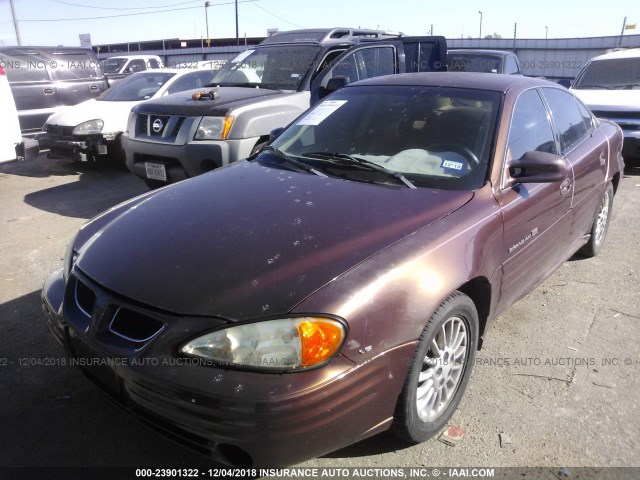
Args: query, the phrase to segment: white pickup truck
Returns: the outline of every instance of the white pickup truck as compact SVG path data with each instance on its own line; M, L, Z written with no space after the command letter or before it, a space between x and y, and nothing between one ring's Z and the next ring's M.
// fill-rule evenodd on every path
M640 167L640 47L625 50L617 51L592 58L585 66L572 85L571 89L593 112L597 117L613 121L621 127L624 134L623 156L627 167Z
M21 133L18 114L13 96L4 69L0 66L0 103L3 107L0 113L0 147L0 163L11 161L18 159L23 160L27 157L31 158L37 156L38 150L36 141L23 139Z

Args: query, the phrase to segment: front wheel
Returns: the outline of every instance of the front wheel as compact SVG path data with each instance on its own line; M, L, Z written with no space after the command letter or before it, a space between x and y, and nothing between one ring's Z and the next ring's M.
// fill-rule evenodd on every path
M614 194L613 187L610 183L606 189L602 199L597 209L594 221L591 228L589 241L580 249L579 253L587 257L593 257L597 255L603 246L610 223L613 204L613 198Z
M455 292L447 298L429 320L420 337L416 351L397 405L392 429L399 436L413 443L420 443L435 435L443 427L453 414L459 403L470 377L478 341L478 316L476 308L472 300L461 292Z

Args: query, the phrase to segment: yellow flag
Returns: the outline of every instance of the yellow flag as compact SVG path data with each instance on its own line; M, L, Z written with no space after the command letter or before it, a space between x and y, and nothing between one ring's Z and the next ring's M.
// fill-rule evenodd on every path
M635 24L628 24L625 26L625 30L629 30L636 29L636 25L638 24L633 23Z

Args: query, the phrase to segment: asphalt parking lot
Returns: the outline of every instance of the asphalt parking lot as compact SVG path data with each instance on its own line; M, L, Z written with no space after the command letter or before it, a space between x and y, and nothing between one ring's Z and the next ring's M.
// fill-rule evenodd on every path
M475 466L600 467L640 466L640 279L640 174L625 174L615 198L613 217L604 251L594 259L571 258L545 283L502 315L493 326L476 363L469 387L451 423L463 428L465 436L453 447L434 439L417 446L408 446L387 433L303 464L321 467ZM77 229L91 217L120 202L147 191L145 184L122 168L73 164L59 160L48 160L42 154L35 162L0 164L0 393L0 466L64 467L120 466L133 467L203 467L212 465L207 459L146 428L113 405L76 368L42 363L39 359L65 358L46 327L39 299L41 286L49 273L60 266L67 243Z

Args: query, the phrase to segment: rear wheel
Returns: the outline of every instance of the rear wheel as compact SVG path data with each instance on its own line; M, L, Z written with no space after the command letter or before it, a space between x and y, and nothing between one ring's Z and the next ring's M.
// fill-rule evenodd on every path
M597 209L596 214L590 233L589 241L580 249L579 253L587 257L593 257L597 255L603 246L610 223L613 204L613 198L614 194L613 187L610 183L606 189L602 199Z
M443 427L453 414L459 403L470 377L475 356L478 336L478 315L474 304L468 296L456 291L444 301L428 322L420 337L417 348L396 408L393 430L399 436L413 443L420 443L435 435Z

